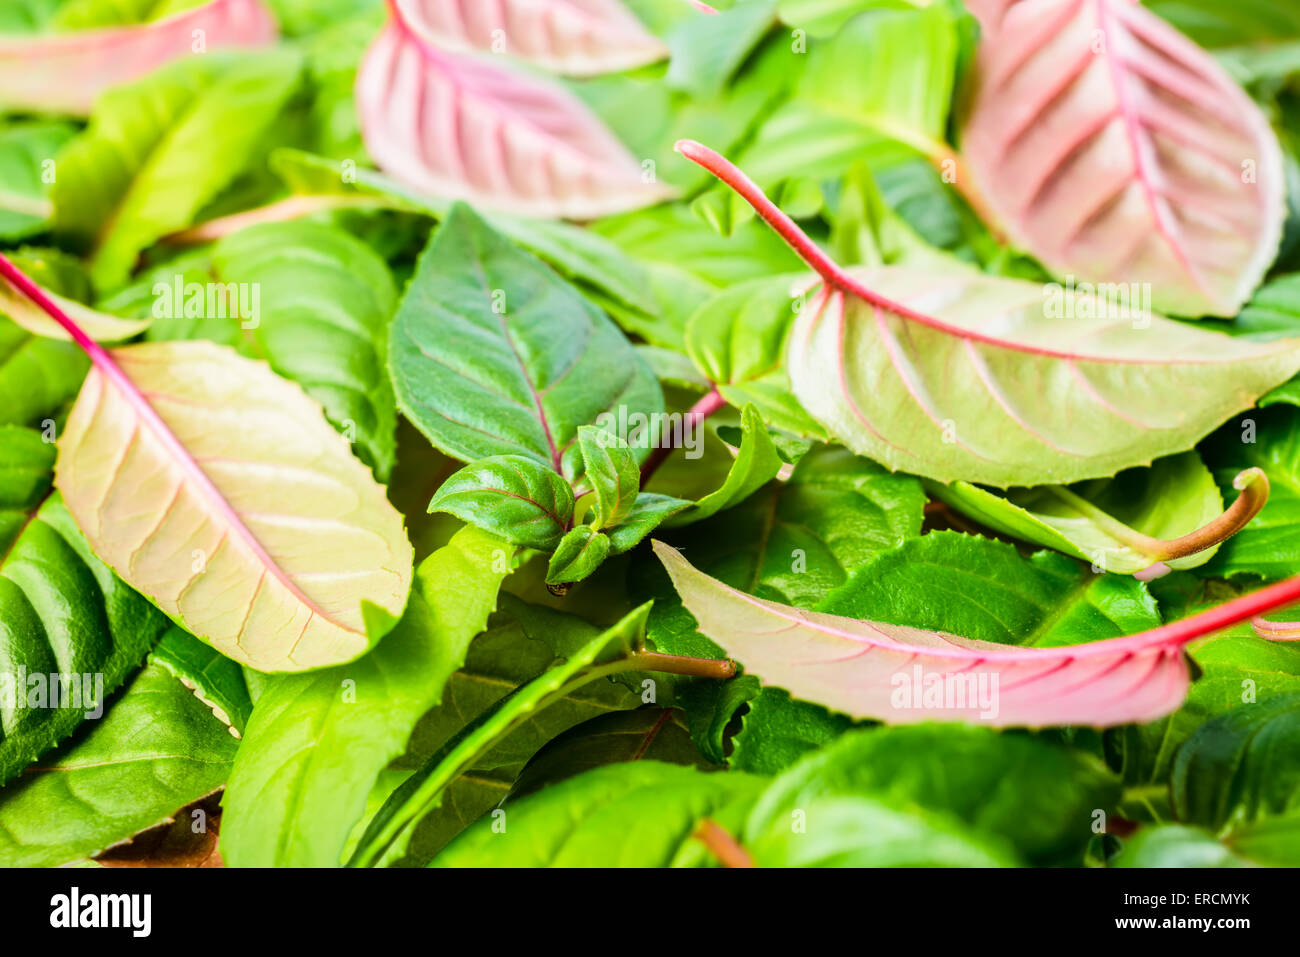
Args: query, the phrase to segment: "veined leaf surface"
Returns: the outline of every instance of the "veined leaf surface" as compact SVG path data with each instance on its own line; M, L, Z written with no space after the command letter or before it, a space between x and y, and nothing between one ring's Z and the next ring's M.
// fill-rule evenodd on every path
M238 743L200 700L164 667L155 663L145 668L100 720L0 793L0 867L61 866L83 860L159 824L170 821L179 809L219 789L225 783Z
M357 75L357 103L366 147L383 170L410 187L438 197L467 200L485 208L544 218L589 219L653 204L672 195L663 185L645 179L640 162L587 106L564 89L483 60L438 50L415 34L399 17L388 25L368 52Z
M701 630L767 683L786 688L794 695L854 716L901 724L928 721L969 720L997 727L1069 724L1105 726L1153 720L1177 709L1187 691L1189 672L1183 647L1199 633L1165 627L1125 637L1058 648L1017 647L968 639L936 631L852 619L780 605L744 594L694 569L676 550L656 541L655 550L668 569L687 609L697 618ZM952 688L961 686L960 702Z
M277 33L275 22L262 0L215 0L202 6L152 23L74 32L42 37L0 37L0 104L10 109L88 114L98 94L110 87L139 78L173 59L219 47L260 47L273 43ZM203 36L204 50L195 50L196 35Z
M1221 422L1300 370L1300 339L1254 344L1144 313L1140 304L1113 305L1085 290L961 272L887 266L846 271L832 261L741 172L707 147L687 141L678 148L733 186L817 271L823 280L791 331L787 362L796 398L843 444L892 468L945 482L957 479L1001 487L1064 483L1104 476L1190 448Z
M55 481L96 552L127 581L224 654L261 671L299 671L356 659L401 615L412 580L412 552L397 514L366 468L352 456L346 439L329 426L319 406L297 387L228 348L200 341L148 344L115 350L116 373L98 365L89 375L62 435Z
M510 244L465 205L454 207L423 255L394 320L390 336L389 362L399 407L438 449L464 462L504 455L523 455L572 481L584 472L577 430L609 414L617 422L620 410L643 418L663 409L662 393L653 373L609 319L542 263ZM638 459L644 459L648 449L634 445Z
M1282 152L1263 113L1211 56L1139 4L1117 0L1036 0L1032 2L975 4L985 28L975 69L975 93L961 141L973 182L1010 237L1059 274L1098 281L1150 283L1155 307L1172 314L1232 316L1250 295L1277 254L1285 211Z
M488 52L513 56L553 71L571 75L594 75L639 67L666 58L669 50L618 0L505 0L489 4L476 0L395 0L393 5L413 32L430 42L456 53Z
M1224 421L1300 370L1300 341L1251 343L1154 316L1136 323L1130 318L1066 319L1046 315L1041 284L977 275L943 275L902 266L852 271L842 286L824 284L794 327L787 359L795 393L807 410L848 446L893 468L944 481L958 479L1001 487L1057 484L1102 477L1188 449ZM1103 304L1079 294L1072 300L1076 316Z

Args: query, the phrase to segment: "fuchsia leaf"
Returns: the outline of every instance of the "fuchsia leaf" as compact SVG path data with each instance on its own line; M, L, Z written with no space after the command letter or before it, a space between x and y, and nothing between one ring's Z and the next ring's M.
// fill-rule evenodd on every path
M1300 338L1254 343L1148 313L1136 298L1124 307L1094 294L1036 283L985 275L956 263L945 268L889 266L847 271L839 267L736 167L699 143L681 141L677 149L736 189L818 274L822 283L809 294L790 332L786 366L798 402L839 442L892 468L946 483L961 480L1002 487L1059 484L1111 475L1189 449L1221 423L1300 371Z
M676 550L657 541L653 544L684 604L698 622L698 628L765 683L786 689L794 696L855 717L899 723L940 720L966 720L998 727L1065 725L1109 726L1154 720L1178 709L1186 694L1190 678L1184 647L1191 641L1300 598L1300 575L1204 612L1139 634L1084 644L1050 648L1018 647L968 639L940 632L846 618L781 605L740 592L696 570ZM924 695L938 693L946 686L952 690L930 701Z
M201 36L204 51L225 47L257 47L270 45L277 36L276 23L261 0L215 0L202 6L156 22L41 37L0 37L0 106L10 109L87 115L102 90L139 78L170 61L196 52L195 45Z
M669 50L618 0L501 0L487 4L480 0L393 0L393 5L412 30L431 43L453 52L484 52L503 53L559 73L578 76L596 75L639 67L666 58Z
M1283 166L1279 144L1264 115L1212 57L1140 5L1123 0L980 0L972 5L985 27L974 72L975 91L962 136L962 148L975 189L1007 235L1058 274L1094 281L1150 283L1155 308L1177 316L1233 316L1254 290L1277 253L1284 216Z
M411 188L442 198L465 200L482 207L533 217L590 219L655 203L671 195L671 191L644 176L639 162L586 105L562 88L481 60L439 50L414 33L396 14L368 52L357 75L356 97L366 146L378 164L388 173Z

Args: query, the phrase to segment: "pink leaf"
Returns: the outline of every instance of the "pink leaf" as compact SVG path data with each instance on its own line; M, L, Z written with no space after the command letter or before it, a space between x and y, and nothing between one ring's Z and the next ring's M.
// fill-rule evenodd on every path
M618 0L501 0L487 4L480 0L391 0L399 15L413 31L429 42L452 52L480 52L505 53L549 70L574 76L589 76L635 68L666 58L669 50Z
M656 540L654 548L701 633L715 641L765 683L785 688L794 696L855 717L899 723L939 720L965 720L996 726L1086 725L1100 727L1154 720L1178 709L1186 694L1190 674L1183 648L1192 640L1290 602L1300 596L1300 575L1204 612L1136 635L1059 648L1016 647L963 638L935 631L850 619L776 604L740 592L696 570L676 550ZM924 696L946 687L951 690L932 701Z
M1007 235L1057 273L1091 281L1150 283L1155 308L1172 314L1232 316L1253 291L1277 253L1284 215L1282 158L1278 142L1263 114L1208 54L1149 11L1126 0L979 0L972 7L985 26L975 69L975 91L961 141L972 183Z
M134 80L173 60L197 52L225 47L256 47L270 45L278 35L275 21L261 0L215 0L205 5L156 22L41 37L0 37L0 104L9 109L88 115L98 94L111 87ZM204 49L195 50L200 37Z
M393 20L368 51L358 74L356 94L366 146L380 167L407 186L437 197L466 200L482 207L533 217L590 219L651 204L669 196L671 191L654 182L647 182L636 158L581 101L563 89L481 60L440 51L415 35L399 18Z

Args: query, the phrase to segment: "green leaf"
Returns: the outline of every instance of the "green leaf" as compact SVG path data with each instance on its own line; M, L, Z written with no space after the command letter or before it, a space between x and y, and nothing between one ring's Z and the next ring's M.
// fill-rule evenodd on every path
M1192 532L1220 515L1224 502L1214 479L1195 451L1157 460L1150 468L1127 470L1110 479L1098 479L1065 487L1052 485L995 492L962 481L947 485L928 483L927 488L945 503L997 532L1055 549L1116 574L1134 574L1164 559L1144 552L1139 536L1167 540ZM1173 569L1201 566L1215 555L1218 545L1189 556L1165 562Z
M572 523L574 500L572 489L563 476L541 464L535 458L522 455L499 455L480 460L459 470L443 483L429 504L429 512L443 511L476 525L515 544L549 550L556 548Z
M747 499L779 473L785 464L770 435L757 408L747 404L742 413L742 441L731 468L721 486L697 501L691 507L673 515L665 522L670 528L702 521Z
M391 336L389 361L400 408L438 449L467 462L504 454L527 456L573 481L581 475L581 455L576 442L578 428L619 412L651 414L662 410L662 393L653 373L609 320L543 264L510 244L465 205L457 204L424 253L395 318Z
M588 525L580 525L570 531L563 537L550 558L546 578L547 584L558 585L580 581L593 573L610 554L611 544L609 537Z
M442 700L447 680L464 662L471 639L483 629L496 603L499 586L510 570L511 548L476 529L465 529L421 564L408 609L401 623L369 655L351 664L303 675L276 677L259 697L223 801L222 853L233 866L338 866L348 835L363 813L367 795L384 767L404 750L418 719Z
M396 764L407 770L418 768L482 714L487 713L516 688L543 674L559 655L564 655L601 630L589 625L570 635L555 619L507 594L502 594L502 614L472 644L464 667L454 674L447 685L442 704L429 712L417 727L407 754ZM440 806L421 817L405 843L385 857L386 864L423 866L454 836L505 799L524 766L545 744L569 729L600 716L640 706L642 698L612 680L587 685L535 714L532 720L516 728L478 758L474 766L456 777L445 791ZM527 622L525 630L515 618Z
M1300 811L1300 768L1292 758L1300 747L1300 692L1237 708L1208 722L1188 739L1176 756L1170 781L1174 810L1180 820L1216 829Z
M162 667L194 693L196 697L210 708L217 719L230 728L237 738L243 735L253 707L242 667L178 627L174 626L164 634L152 652L151 663Z
M591 426L583 426L578 431L578 438L588 482L595 493L596 502L594 527L603 529L622 524L632 512L640 489L640 471L635 457L623 442L609 433Z
M713 770L717 767L706 760L694 746L681 712L671 708L644 707L635 710L609 713L575 726L548 743L529 761L511 789L508 800L514 802L540 790L595 768L623 762L654 761Z
M705 861L702 847L691 838L702 819L723 816L728 808L744 808L760 793L765 779L737 773L711 774L678 765L647 761L608 765L547 788L504 809L505 830L494 829L494 820L484 819L447 846L432 864L437 867L564 867L664 867Z
M14 0L0 7L0 32L7 34L37 33L43 30L54 16L58 7L65 0Z
M483 213L484 219L498 232L527 249L578 286L640 314L651 314L658 308L648 289L649 279L640 263L593 231L564 222L518 218L499 213ZM453 204L417 194L375 170L349 168L347 178L339 162L294 149L281 149L272 154L269 165L297 195L338 198L342 209L349 204L375 206L422 214L438 220L447 219Z
M1225 843L1239 853L1257 863L1267 866L1292 867L1300 866L1300 812L1267 818L1236 829L1227 835Z
M629 551L642 541L645 537L671 517L692 506L689 501L655 493L640 493L631 510L620 525L608 530L611 554L619 554Z
M1205 457L1221 487L1229 494L1232 480L1241 468L1256 467L1263 469L1270 482L1270 497L1263 510L1243 529L1223 544L1214 558L1201 569L1206 576L1234 578L1245 575L1258 576L1267 580L1280 579L1300 572L1300 409L1280 407L1248 412L1224 426L1204 447Z
M100 716L106 698L134 671L169 625L166 618L94 556L52 486L54 447L33 431L0 425L0 728L0 784L9 780L89 718Z
M225 238L212 251L213 278L220 283L236 283L255 292L259 306L252 332L261 357L267 358L276 372L303 385L309 395L321 402L330 421L351 439L360 457L384 480L389 476L396 457L396 405L386 368L387 325L396 307L397 292L385 262L365 245L339 230L309 222L257 225Z
M772 426L803 436L826 437L823 428L805 412L794 397L784 366L785 341L798 310L806 303L792 293L801 276L787 275L746 281L730 286L709 299L689 320L686 330L686 349L697 367L731 405L743 408L751 402Z
M92 267L97 286L106 290L120 285L132 271L139 253L165 235L189 227L202 209L236 178L266 136L300 81L301 63L297 55L278 50L272 54L238 56L216 53L182 59L135 83L108 92L98 101L88 129L68 144L58 158L59 177L51 191L55 230L70 241L92 248ZM212 149L214 131L220 131L220 149Z
M90 362L74 343L38 337L0 314L0 425L8 425L40 427L54 438L53 426L77 396Z
M834 37L812 47L808 68L797 90L798 96L831 113L852 120L867 129L918 147L923 152L944 137L962 39L954 11L941 2L919 9L873 9L849 21ZM871 70L861 69L861 63L872 63Z
M437 808L448 785L467 770L475 766L492 749L522 725L534 719L535 714L596 679L628 670L622 660L644 633L648 606L643 606L529 683L524 685L466 727L439 750L405 784L394 793L369 826L350 862L350 866L372 865L424 815Z
M234 758L237 742L202 702L158 664L142 671L104 715L46 761L0 792L0 865L8 867L58 866L81 861L156 825L170 821L177 811L223 786Z
M1038 552L1026 560L1010 544L943 530L915 538L859 567L850 580L819 605L817 610L843 616L934 630L974 639L1028 647L1054 647L1115 637L1161 625L1156 604L1143 583L1131 578L1093 574L1088 568L1054 552Z
M712 16L696 17L681 23L668 34L667 42L672 52L670 65L664 81L669 87L700 97L716 95L776 23L776 0L748 0Z
M1212 868L1249 866L1249 862L1239 857L1204 831L1194 828L1176 825L1143 829L1131 838L1125 839L1123 849L1107 866L1118 868Z
M795 699L782 689L769 687L762 690L749 704L741 729L736 735L729 766L740 770L763 774L775 774L795 763L806 754L827 745L854 726L854 722L848 716L831 712L817 704Z
M43 122L10 126L0 130L0 201L0 240L11 243L45 231L54 209L48 199L49 185L47 170L60 149L75 132L75 128L65 123Z
M744 843L757 839L779 824L789 829L793 814L824 797L857 796L874 798L893 808L920 808L952 816L979 833L1003 841L1032 865L1077 863L1090 839L1096 810L1109 808L1119 794L1118 781L1093 757L1025 736L965 725L926 724L854 731L801 761L774 780L750 814L744 830Z
M814 799L799 809L811 823L806 830L793 828L789 820L774 819L768 833L748 842L758 867L976 867L980 868L1017 866L1017 861L1002 841L983 835L947 816L914 809L899 809L884 801L863 797L831 797Z

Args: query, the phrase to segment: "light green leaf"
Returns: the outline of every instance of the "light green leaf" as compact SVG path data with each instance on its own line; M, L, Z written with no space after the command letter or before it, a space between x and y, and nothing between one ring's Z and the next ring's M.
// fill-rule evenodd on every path
M799 435L825 438L825 430L803 410L794 396L784 365L785 342L799 309L807 304L793 292L799 283L806 285L807 276L792 274L747 281L733 285L711 297L690 319L686 329L686 349L697 367L730 404L742 408L751 402L772 426Z
M1161 561L1178 570L1202 565L1215 555L1217 545L1177 560L1149 551L1151 543L1143 539L1174 540L1207 524L1222 513L1223 501L1218 485L1195 451L1158 460L1149 468L1126 470L1113 478L1096 480L1067 487L1052 485L996 493L962 481L948 485L929 483L928 490L947 504L991 529L1032 543L1051 547L1115 574L1133 574Z
M668 518L665 523L668 527L677 527L702 521L747 499L779 473L785 464L773 441L757 408L751 404L746 406L742 413L742 440L733 464L721 486L698 500L694 505ZM701 427L697 424L691 424L696 430Z
M1256 344L1155 316L1121 321L1114 308L1085 290L1054 290L1039 283L894 266L854 270L847 279L884 301L915 312L911 318L891 305L878 305L849 288L824 286L796 323L787 360L796 398L838 441L889 466L943 482L961 480L999 487L1061 484L1105 476L1189 449L1224 420L1300 370L1300 339Z
M1204 831L1194 828L1175 825L1143 829L1130 838L1125 839L1123 849L1107 866L1118 868L1209 868L1249 866L1249 862L1239 857Z
M560 585L581 581L595 571L610 553L611 545L609 537L587 525L580 525L568 532L561 540L550 558L546 578L547 584Z
M681 23L670 32L667 39L671 52L671 61L664 82L670 87L702 98L718 94L726 83L776 23L776 0L747 0L715 15L695 17Z
M622 441L609 433L591 426L582 426L577 433L585 469L586 480L592 487L596 500L594 527L603 529L622 524L632 512L640 487L640 471L635 457Z
M74 133L76 128L64 123L42 122L10 126L0 130L0 191L0 239L9 242L21 240L44 231L53 213L53 207L48 198L49 182L47 175L56 154Z
M69 143L58 158L59 177L51 191L55 230L69 240L90 247L96 285L108 291L126 280L140 252L165 235L191 226L197 214L239 174L269 131L300 80L301 62L296 54L278 51L259 56L236 56L217 53L183 59L135 83L111 91L99 99L87 130ZM220 131L220 149L212 150L214 131Z

